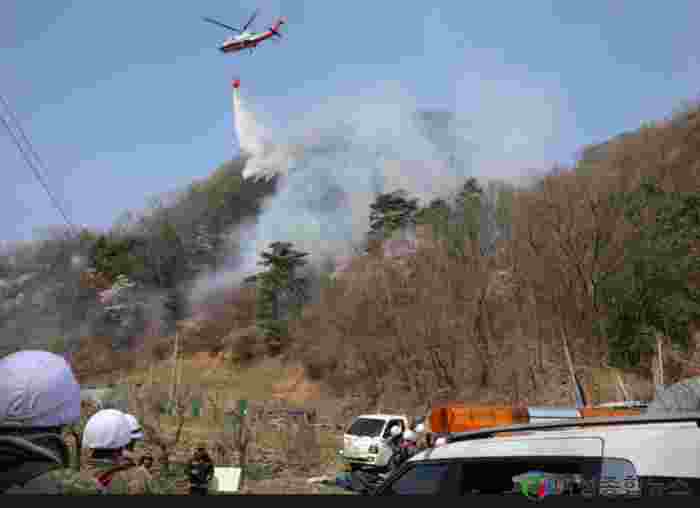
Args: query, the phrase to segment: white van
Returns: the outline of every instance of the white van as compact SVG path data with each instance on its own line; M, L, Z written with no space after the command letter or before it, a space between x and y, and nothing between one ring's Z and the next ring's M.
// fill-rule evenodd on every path
M344 433L343 442L343 457L352 470L367 468L379 468L387 466L392 454L392 450L387 442L391 437L391 427L398 426L401 432L409 429L409 422L407 417L402 415L374 414L367 414L356 417Z

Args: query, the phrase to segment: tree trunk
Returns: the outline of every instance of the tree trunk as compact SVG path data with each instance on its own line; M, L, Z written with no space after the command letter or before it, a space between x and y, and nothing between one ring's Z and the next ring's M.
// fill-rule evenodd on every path
M177 378L178 363L179 349L179 331L176 331L174 342L173 359L173 363L171 379L170 402L170 411L175 403L176 392Z
M617 380L618 386L622 394L624 400L627 401L629 400L629 395L627 391L621 376L619 372L615 371L616 378Z
M560 329L565 356L572 384L572 393L575 406L577 401L576 393L577 389L577 385L574 366L571 356L568 344L568 338L565 329L564 325L560 322Z
M486 314L485 304L483 300L484 296L483 293L479 299L477 311L477 316L474 323L474 330L477 342L477 348L482 366L481 380L480 381L481 387L487 387L490 383L492 378L491 374L492 362L490 351L490 338L488 332L488 326L486 322L488 318Z
M662 338L659 333L656 338L657 346L658 368L658 385L662 387L664 386L664 380L663 355L662 342Z
M534 295L534 290L531 293L531 299L533 315L535 321L537 337L536 346L536 367L540 373L545 372L544 361L544 351L545 347L544 340L542 336L542 328L537 305L537 302Z
M240 414L239 417L236 442L239 456L239 466L241 470L239 484L239 491L243 490L245 483L247 466L248 454L249 438L250 436L248 427L249 423L249 414Z
M241 446L239 453L239 463L241 470L240 474L239 487L239 491L242 491L245 485L247 464L247 446Z

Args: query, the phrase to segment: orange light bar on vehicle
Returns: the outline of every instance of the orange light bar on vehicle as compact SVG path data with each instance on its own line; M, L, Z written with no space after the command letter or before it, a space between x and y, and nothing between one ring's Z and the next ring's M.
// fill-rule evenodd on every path
M445 434L472 431L486 428L531 423L530 412L527 407L497 406L474 406L454 403L434 408L431 412L429 422L431 433ZM613 408L588 407L575 410L571 408L575 415L582 418L603 417L634 416L641 415L642 410L634 408ZM554 418L561 418L555 414Z
M471 431L485 428L518 424L528 423L529 419L526 409L507 406L470 406L453 404L436 408L431 412L430 423L431 431L435 433L450 433Z

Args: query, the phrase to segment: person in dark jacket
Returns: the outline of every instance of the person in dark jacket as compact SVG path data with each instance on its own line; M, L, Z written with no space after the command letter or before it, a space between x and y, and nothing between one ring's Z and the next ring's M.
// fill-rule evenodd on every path
M188 471L190 486L190 495L207 495L210 481L214 478L214 464L207 452L204 444L200 444L197 448L193 457L188 464Z
M64 427L77 422L80 417L80 388L72 370L64 358L49 352L28 350L16 352L0 359L0 494L62 494L64 490L61 476L69 472L69 451L61 436Z
M419 450L417 446L417 436L415 432L411 430L406 430L402 436L403 438L400 447L400 455L399 464L402 464L414 455L418 453Z

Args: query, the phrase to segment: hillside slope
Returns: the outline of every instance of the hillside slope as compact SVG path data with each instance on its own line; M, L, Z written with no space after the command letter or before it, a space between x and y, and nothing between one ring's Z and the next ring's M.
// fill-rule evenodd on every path
M161 197L144 210L126 214L109 232L83 231L77 236L62 228L50 228L41 238L29 243L8 248L0 255L0 355L25 347L49 348L62 352L76 352L81 340L94 336L113 337L112 344L116 349L134 348L155 324L161 332L172 328L172 321L184 317L186 298L182 288L202 267L221 263L235 255L227 238L236 225L255 216L259 211L262 201L274 192L275 181L252 181L241 178L245 160L235 159L220 166L207 178L171 195ZM140 315L130 315L132 324L125 325L126 317L110 324L104 305L98 298L100 291L110 287L117 275L126 271L130 281L138 283L131 303L140 305ZM105 284L85 284L86 269L99 262ZM101 250L95 251L95 244L104 238ZM173 300L178 301L176 311L169 311Z

